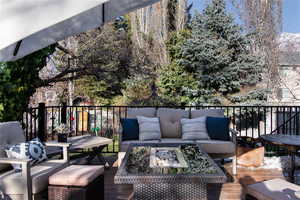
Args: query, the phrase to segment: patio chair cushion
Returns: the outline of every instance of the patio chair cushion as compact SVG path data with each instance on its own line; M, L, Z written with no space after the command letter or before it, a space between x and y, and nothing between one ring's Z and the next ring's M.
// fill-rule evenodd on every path
M200 145L203 151L204 151L209 154L231 154L235 153L235 145L234 143L230 141L212 140L197 140L196 143Z
M16 121L11 121L13 122L4 122L0 123L0 157L7 157L7 155L5 151L5 149L8 145L12 145L20 143L25 141L24 131L23 130L20 123ZM5 164L0 164L0 171L5 169L9 167L11 165Z
M122 127L122 141L131 140L138 140L139 138L139 125L137 119L123 118L120 119L120 120Z
M201 139L205 140L210 139L207 132L206 125L206 117L198 117L200 118L190 119L181 119L182 129L182 139L187 140L201 140Z
M230 121L229 118L223 117L207 117L206 120L206 125L208 134L211 139L221 140L225 141L229 141L230 140L229 129L229 125Z
M137 116L151 117L155 117L156 115L156 109L154 108L128 108L127 113L127 118L137 118Z
M157 116L159 117L161 130L162 134L162 138L181 138L181 118L189 118L189 112L185 110L180 109L160 108L159 108L157 112Z
M274 179L257 183L249 185L248 185L246 189L247 193L256 198L259 200L291 200L291 199L295 200L300 199L299 190L300 192L300 186L297 185L286 181L282 179L276 178L278 179Z
M46 189L47 189L48 183L48 178L55 173L62 169L66 167L67 163L65 163L60 160L48 160L32 167L31 168L32 186L32 190L33 194L36 194ZM9 195L13 195L22 194L24 193L24 187L28 187L27 186L21 172L16 173L12 170L7 172L0 175L0 190Z
M224 117L224 110L222 109L202 109L200 110L192 110L191 113L191 117L192 119L201 117L205 116L214 117Z
M160 139L161 137L161 133L159 119L157 118L152 118L140 116L137 116L138 121L139 125L139 140L153 140Z
M72 165L56 173L49 178L49 184L59 186L57 185L64 186L73 186L84 187L86 186L94 180L104 172L104 167L102 166L97 166L77 165Z

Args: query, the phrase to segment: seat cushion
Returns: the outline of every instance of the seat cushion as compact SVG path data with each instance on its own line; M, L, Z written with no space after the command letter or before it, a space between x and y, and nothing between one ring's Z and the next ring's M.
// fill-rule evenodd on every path
M131 140L129 141L123 141L120 148L120 152L127 152L128 148L129 148L130 144L136 144L147 143L145 144L150 143L157 143L161 140L149 140L145 141L135 140Z
M122 127L122 141L129 140L138 140L139 138L139 125L137 119L123 118L120 119L120 120Z
M0 123L0 157L7 157L6 155L5 148L9 145L14 145L20 143L25 142L25 138L23 129L22 128L20 123L16 121L11 121L13 122L4 122ZM11 165L4 164L0 164L0 171L9 167Z
M157 118L152 118L140 116L137 116L139 127L139 140L145 141L146 140L150 140L161 139L161 133L159 119Z
M171 139L173 138L163 138L165 139L161 139L160 142L161 143L167 143L165 144L170 143L176 143L181 144L194 143L197 141L195 140L184 140L177 138Z
M156 109L154 108L128 108L127 111L127 118L137 118L137 116L151 117L155 117L156 115Z
M230 121L229 118L223 117L207 117L206 120L206 125L208 134L211 139L219 140L228 141L230 140L229 129L229 125Z
M224 109L202 109L198 110L192 110L191 113L191 117L192 119L202 117L204 116L209 117L207 116L212 117L224 117Z
M97 166L77 165L72 165L56 173L49 178L49 184L52 185L71 186L75 186L84 187L88 185L104 172L104 166Z
M190 119L181 119L182 129L182 139L185 140L199 140L203 139L205 140L210 139L207 132L206 125L206 117L198 117L200 118Z
M48 178L55 173L62 169L66 167L67 163L64 163L60 160L50 160L45 162L44 162L32 167L31 166L32 186L32 190L33 194L35 194L47 189L48 185ZM0 190L9 195L13 195L22 194L24 193L24 187L26 187L26 184L24 179L21 174L21 172L15 172L12 170L0 175Z
M212 154L231 154L235 153L235 145L233 142L229 141L211 140L197 140L196 143L200 145L202 149L203 150L207 153Z
M157 112L157 117L159 117L161 130L162 134L162 138L181 138L181 118L189 118L189 112L185 110L180 109L160 108L159 108Z

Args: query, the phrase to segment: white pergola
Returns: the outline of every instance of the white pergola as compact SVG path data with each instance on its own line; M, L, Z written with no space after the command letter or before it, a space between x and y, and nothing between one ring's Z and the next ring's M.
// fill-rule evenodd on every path
M107 22L111 21L120 16L135 10L152 4L160 0L83 0L85 1L68 0L0 0L0 25L1 29L0 34L0 61L11 61L16 60L38 50L48 46L69 36L75 35L100 26Z

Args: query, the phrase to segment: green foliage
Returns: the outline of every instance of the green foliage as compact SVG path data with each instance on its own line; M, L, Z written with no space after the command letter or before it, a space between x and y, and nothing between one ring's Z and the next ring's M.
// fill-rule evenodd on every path
M181 58L181 46L185 43L186 39L190 37L191 31L186 29L187 30L182 30L178 32L171 33L169 39L166 43L167 48L169 56L171 63L168 65L162 67L159 71L160 76L159 77L158 83L160 95L165 99L167 99L171 102L176 105L181 105L185 104L190 101L189 96L185 88L197 89L197 84L196 80L193 75L193 74L185 70L183 66L177 64L177 59Z
M30 98L34 93L36 89L42 81L39 77L39 72L46 64L47 56L53 53L55 49L55 44L25 57L13 62L0 63L0 121L7 121L18 120L22 119L23 112L25 111L28 105Z
M122 92L124 98L123 99L124 103L130 105L140 105L144 102L149 99L152 93L151 88L153 81L149 76L144 75L142 76L137 76L131 77L124 82L125 87L123 91Z
M252 54L250 50L250 38L242 33L241 27L235 24L233 19L230 15L226 13L224 0L213 0L202 13L204 14L196 14L189 26L192 32L184 37L173 36L168 43L168 47L172 63L172 67L168 66L162 74L161 82L166 94L169 94L173 89L175 94L188 96L186 104L223 104L240 103L244 100L247 101L251 98L259 100L265 100L266 95L263 96L250 94L245 97L241 97L239 102L233 98L229 98L230 95L239 93L243 87L253 87L261 81L261 75L264 65L261 58ZM183 74L188 74L191 79L187 79ZM197 80L186 83L186 80L192 80ZM174 70L171 72L167 71Z
M129 70L132 66L131 42L126 31L126 22L120 20L112 24L106 24L101 30L97 29L86 33L86 37L81 37L79 41L79 48L78 53L81 55L78 67L85 68L85 76L76 81L76 95L90 97L95 103L103 105L113 103L112 99L121 94L121 91L124 87L123 81L127 79L130 73Z
M255 89L249 92L244 95L233 95L227 98L233 103L236 104L253 105L261 105L262 103L262 102L266 101L266 94L270 93L271 92L267 89Z

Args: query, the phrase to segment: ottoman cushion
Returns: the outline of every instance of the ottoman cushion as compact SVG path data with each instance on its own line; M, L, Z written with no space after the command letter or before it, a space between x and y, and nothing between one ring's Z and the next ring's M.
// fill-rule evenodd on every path
M49 178L49 184L52 185L70 186L74 186L85 187L86 186L94 180L104 172L104 167L102 166L97 166L77 165L72 165L56 173Z
M259 200L288 200L293 199L295 200L300 198L299 196L300 186L293 184L281 179L274 179L266 181L257 183L247 186L247 193L256 198Z

